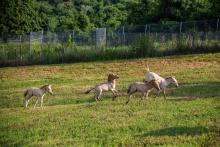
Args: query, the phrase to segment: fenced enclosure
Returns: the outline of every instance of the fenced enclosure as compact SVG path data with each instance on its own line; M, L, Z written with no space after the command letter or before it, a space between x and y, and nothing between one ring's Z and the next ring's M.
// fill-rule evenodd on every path
M184 22L171 22L168 24L151 24L132 26L124 26L112 31L106 28L96 28L95 30L88 32L75 32L74 30L62 32L54 32L46 31L32 32L20 35L8 34L0 37L0 66L17 65L39 64L86 61L115 59L140 57L147 56L158 56L184 53L207 52L213 52L220 51L220 42L219 19L215 19L213 20L194 21Z

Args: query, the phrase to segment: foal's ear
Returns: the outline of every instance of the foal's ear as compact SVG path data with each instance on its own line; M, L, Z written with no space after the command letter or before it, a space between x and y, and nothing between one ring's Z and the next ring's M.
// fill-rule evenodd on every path
M150 72L150 70L148 65L149 64L145 65L145 70L148 72Z

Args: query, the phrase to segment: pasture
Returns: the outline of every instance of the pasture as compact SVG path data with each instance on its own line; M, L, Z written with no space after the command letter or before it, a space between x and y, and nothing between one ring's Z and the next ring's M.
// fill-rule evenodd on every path
M0 146L107 146L153 146L157 145L162 146L220 146L220 53L215 54L205 54L181 56L175 56L155 58L148 58L100 62L45 65L0 68ZM143 81L145 73L144 63L150 65L150 70L160 74L163 77L174 75L178 81L180 86L176 88L171 85L167 91L167 101L161 97L154 98L156 92L151 92L148 100L140 101L140 94L133 97L128 105L125 104L127 98L126 93L128 85L135 81ZM87 89L99 83L106 81L106 77L109 72L116 73L119 77L116 88L119 92L119 96L113 102L111 92L103 93L101 101L96 102L92 99L93 93L86 95L84 93ZM47 83L52 84L54 95L46 94L44 98L44 109L33 108L36 98L32 98L27 109L22 108L23 97L23 93L25 89L32 86L39 87Z

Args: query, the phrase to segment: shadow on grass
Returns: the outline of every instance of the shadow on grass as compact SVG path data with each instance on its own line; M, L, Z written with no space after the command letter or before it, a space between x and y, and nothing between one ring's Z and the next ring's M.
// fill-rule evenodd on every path
M172 98L168 98L167 100L174 101L187 101L194 100L200 98L204 98L219 97L220 95L220 82L203 82L199 83L190 84L186 83L180 83L180 86L177 88L172 87L174 86L170 86L167 90L167 96ZM83 93L74 93L73 97L71 97L67 96L67 98L57 99L51 99L44 103L45 106L64 105L73 104L94 103L95 103L95 100L93 99L94 95L94 93L87 95ZM22 102L17 101L17 104L11 103L9 103L7 99L1 103L0 108L2 108L23 107L23 106ZM114 97L113 96L111 92L106 92L101 95L101 101L110 100ZM121 89L118 94L120 98L121 97L127 98L127 94L126 93L127 89ZM138 101L141 97L141 94L139 93L134 94L134 95L132 99L137 99ZM151 92L149 96L151 99L155 98L156 94L156 92ZM35 100L31 100L31 101L28 107L33 107ZM163 98L162 94L158 97ZM116 102L118 98L118 97L116 97Z
M191 136L200 135L205 133L205 134L207 133L214 132L219 129L215 127L209 127L209 128L201 126L198 126L194 127L175 127L165 128L157 130L147 132L139 136L145 137L150 136L160 137L158 136L180 136L178 135Z
M170 96L173 98L169 98L166 100L175 101L189 101L194 100L200 98L208 98L213 97L220 96L220 82L208 82L204 83L196 83L194 84L180 83L180 86L178 88L174 88L172 85L171 87L167 89L167 96L170 97ZM55 102L51 102L48 106L57 105L78 104L89 103L94 103L96 102L93 97L94 97L94 93L87 95L83 93L77 93L79 98L75 99L76 98L69 98L57 100ZM100 102L101 101L110 100L112 100L113 96L111 92L104 92L106 93L102 93ZM123 97L127 98L127 93L126 95L127 88L125 91L125 89L119 91L119 97ZM141 97L141 95L140 93L136 93L135 95L134 93L133 99L138 99L138 101ZM155 92L151 92L149 96L151 98L159 98L155 95L156 93ZM164 98L163 97L162 93L159 97L162 98ZM117 101L118 97L117 96L115 100ZM89 98L83 98L84 96Z
M177 97L181 99L181 97L185 100L192 100L197 98L212 97L220 96L220 82L207 82L203 83L187 84L184 83L180 84L181 85L177 88L168 88L167 93L168 96Z
M48 106L61 105L77 104L81 104L94 103L107 100L112 100L114 97L111 92L106 92L101 95L100 100L96 101L94 98L94 93L89 94L81 93L77 93L75 94L79 95L74 98L67 98L59 99L54 101L50 101L48 105ZM113 100L117 100L118 97L117 97Z

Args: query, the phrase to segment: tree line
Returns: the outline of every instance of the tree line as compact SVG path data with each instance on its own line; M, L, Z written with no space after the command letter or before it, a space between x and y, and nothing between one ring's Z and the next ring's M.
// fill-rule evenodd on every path
M152 23L159 23L163 24L175 21L201 20L220 17L220 1L216 0L1 0L0 5L0 31L1 35L11 33L21 34L33 31L45 30L56 31L73 30L77 32L84 31L90 31L97 27L106 27L113 30L122 25L140 25Z

